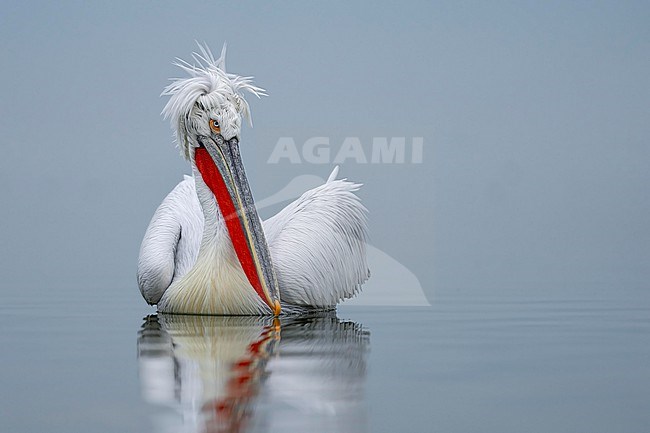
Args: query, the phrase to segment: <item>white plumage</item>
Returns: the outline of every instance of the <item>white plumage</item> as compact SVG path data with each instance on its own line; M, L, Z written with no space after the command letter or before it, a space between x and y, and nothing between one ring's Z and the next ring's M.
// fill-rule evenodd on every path
M197 166L195 153L207 143L227 143L234 138L238 146L242 117L249 117L249 107L240 91L246 90L259 97L265 91L252 85L250 77L244 78L225 72L225 45L221 57L215 61L207 47L201 47L201 54L194 54L197 67L184 62L179 64L191 77L175 80L162 94L171 96L164 113L171 121L181 153L191 162L193 177L186 176L163 201L153 216L141 246L138 267L138 283L143 296L150 304L157 304L160 311L182 313L211 314L264 314L270 312L264 300L252 287L231 239L231 228L224 219L222 205L216 198L215 188ZM354 193L361 185L336 178L338 166L324 184L306 192L273 217L262 223L263 228L262 240L254 239L261 250L268 246L283 310L287 312L311 308L327 309L356 294L369 275L366 261L367 211ZM244 192L236 189L232 196L246 204ZM227 182L233 175L226 167L224 177ZM241 217L245 233L249 227L244 224L246 218ZM213 123L219 126L210 132ZM251 218L258 219L253 211Z

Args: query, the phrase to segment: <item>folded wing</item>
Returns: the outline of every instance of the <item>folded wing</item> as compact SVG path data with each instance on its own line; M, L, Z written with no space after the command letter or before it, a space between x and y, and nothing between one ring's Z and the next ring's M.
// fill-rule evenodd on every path
M194 264L198 255L203 227L203 216L195 190L195 183L192 177L186 176L165 198L154 214L143 239L139 255L137 277L138 285L143 296L149 304L156 304L173 281L186 273Z
M350 182L344 179L336 180L337 167L326 183L306 192L276 215L263 223L265 233L280 287L282 303L316 307L332 307L341 300L354 296L369 276L366 259L367 223L367 211L355 194L361 185Z

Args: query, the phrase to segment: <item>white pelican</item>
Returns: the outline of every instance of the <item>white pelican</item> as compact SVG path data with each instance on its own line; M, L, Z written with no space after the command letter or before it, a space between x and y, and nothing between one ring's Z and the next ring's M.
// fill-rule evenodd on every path
M252 77L242 77L225 71L225 45L219 58L215 60L208 47L199 45L200 53L193 53L194 65L181 60L176 63L189 77L173 79L161 94L170 98L163 110L164 117L170 120L181 153L191 164L193 177L186 176L168 195L155 212L143 239L139 256L137 278L141 293L149 304L156 304L160 312L223 315L278 315L283 307L286 312L308 309L330 309L340 301L356 294L369 275L366 259L367 211L354 193L361 185L336 178L338 166L324 184L306 192L273 217L261 223L257 213L240 157L239 147L242 118L250 120L249 106L242 92L248 92L258 97L265 95L264 90L252 84Z

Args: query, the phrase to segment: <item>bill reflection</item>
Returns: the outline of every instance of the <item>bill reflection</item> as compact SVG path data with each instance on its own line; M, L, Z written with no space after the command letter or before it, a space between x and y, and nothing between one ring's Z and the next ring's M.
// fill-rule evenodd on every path
M369 334L357 323L340 321L333 312L296 318L279 318L235 316L225 317L158 314L146 317L138 336L139 373L143 399L153 405L152 420L156 432L209 432L318 431L360 432L367 430L364 390L366 375L366 355L369 345Z

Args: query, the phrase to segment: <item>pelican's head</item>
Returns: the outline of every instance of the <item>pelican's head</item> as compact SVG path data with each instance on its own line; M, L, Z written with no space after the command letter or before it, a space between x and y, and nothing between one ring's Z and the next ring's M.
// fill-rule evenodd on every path
M200 53L193 53L194 65L179 59L175 64L187 73L189 77L173 79L171 84L164 89L162 96L171 96L163 110L164 117L170 121L182 154L193 164L202 181L212 192L224 220L237 257L248 280L257 293L276 315L280 312L279 293L270 255L240 157L239 146L242 119L250 119L250 108L242 93L247 91L258 97L265 95L264 90L252 84L252 77L242 77L225 71L225 43L221 55L216 61L208 47L199 45Z
M181 152L187 159L191 160L195 149L201 146L200 137L209 137L218 134L227 140L240 137L242 118L251 122L250 109L243 92L248 92L258 97L267 95L263 89L252 85L252 77L244 77L226 72L225 59L227 46L224 44L220 57L216 60L207 46L199 45L200 53L193 53L194 65L178 58L175 64L187 73L189 77L172 79L172 83L165 88L161 96L171 96L162 113L165 119L169 119Z

